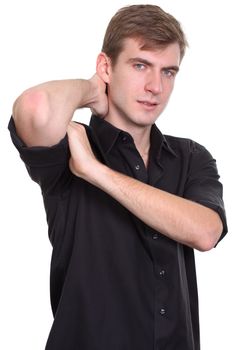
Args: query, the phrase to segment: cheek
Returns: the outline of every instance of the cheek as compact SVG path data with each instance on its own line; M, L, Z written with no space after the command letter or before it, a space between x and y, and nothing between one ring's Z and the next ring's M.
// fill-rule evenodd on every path
M114 84L114 86L111 86L110 90L109 88L109 104L119 108L123 108L126 104L127 106L127 100L125 92L122 87L118 85L118 86Z
M138 86L142 84L142 78L139 79L139 76L135 76L134 72L133 72L129 70L123 70L121 71L116 71L111 77L111 83L117 90L117 88L125 91L129 91L133 89L136 85Z
M164 99L167 100L169 99L174 87L174 82L167 82L169 83L165 84L164 88L164 92L163 96L164 94Z
M113 100L117 100L118 102L127 100L129 95L130 95L131 89L131 87L126 82L124 79L119 79L119 78L114 80L114 83L109 86L110 96Z

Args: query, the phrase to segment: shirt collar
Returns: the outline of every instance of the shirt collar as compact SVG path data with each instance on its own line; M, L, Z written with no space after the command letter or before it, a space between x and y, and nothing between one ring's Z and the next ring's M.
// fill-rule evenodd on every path
M160 159L162 150L165 150L172 155L176 157L177 157L177 155L174 149L170 144L165 135L162 134L158 127L154 124L153 123L151 130L151 150L155 156L158 161Z
M128 133L121 130L117 128L102 118L94 115L92 115L90 122L90 126L94 133L97 137L99 143L104 153L109 153L112 148L116 142L119 137L125 134L131 137ZM171 146L166 138L154 123L151 130L151 150L155 156L157 160L160 159L162 149L164 149L172 155L177 157L175 150Z
M102 150L106 153L110 152L110 151L116 142L119 136L122 132L121 130L115 127L111 124L102 118L98 116L92 115L90 122L90 126L97 138Z

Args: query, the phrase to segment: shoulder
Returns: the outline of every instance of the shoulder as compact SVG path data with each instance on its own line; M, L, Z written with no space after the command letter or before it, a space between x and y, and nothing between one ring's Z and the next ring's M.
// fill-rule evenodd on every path
M211 158L212 158L212 156L205 146L191 139L187 138L179 137L168 135L164 135L164 137L165 141L168 145L177 155L181 154L185 154L190 156L195 155L205 155Z
M180 137L168 135L164 135L164 137L167 142L172 148L177 149L183 148L188 150L192 152L201 151L204 149L205 149L205 147L199 143L191 139L187 138Z

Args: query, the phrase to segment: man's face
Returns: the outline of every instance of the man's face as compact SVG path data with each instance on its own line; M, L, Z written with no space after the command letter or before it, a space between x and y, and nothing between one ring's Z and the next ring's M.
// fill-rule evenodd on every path
M109 112L106 119L114 125L128 131L133 127L142 127L151 126L162 112L166 105L173 89L176 74L179 68L180 58L180 51L178 43L168 45L166 48L155 50L144 50L140 49L140 43L134 39L125 39L124 50L120 53L116 63L110 70L108 88L109 108Z

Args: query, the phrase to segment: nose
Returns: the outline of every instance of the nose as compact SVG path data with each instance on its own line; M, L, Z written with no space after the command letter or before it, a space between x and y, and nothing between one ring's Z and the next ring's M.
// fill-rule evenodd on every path
M147 81L145 85L145 89L147 92L151 92L154 95L160 94L163 90L163 83L161 75L159 72L155 72L157 73L154 73L149 76L148 77Z

